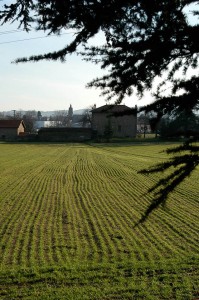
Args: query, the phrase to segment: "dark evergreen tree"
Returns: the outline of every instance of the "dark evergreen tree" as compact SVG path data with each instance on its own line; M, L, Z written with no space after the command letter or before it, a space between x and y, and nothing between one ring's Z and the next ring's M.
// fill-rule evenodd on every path
M34 124L37 119L37 112L33 110L31 111L26 111L24 115L23 116L23 120L26 126L26 131L30 133L33 133L35 131Z
M192 112L188 114L187 114L183 112L176 117L172 116L173 117L164 117L161 121L159 125L159 131L160 137L166 138L181 137L183 138L198 135L199 129L199 117Z
M158 77L159 82L153 103L142 109L146 112L153 111L157 114L157 122L165 114L178 113L183 112L188 115L199 106L199 79L198 74L189 76L191 69L197 71L198 65L199 45L198 41L199 31L199 24L190 25L185 9L190 5L199 5L198 0L141 0L54 0L47 1L43 0L18 0L6 5L6 1L1 1L0 19L3 23L17 20L22 28L29 31L32 26L51 34L59 34L68 29L75 30L76 34L73 41L68 45L59 51L26 58L17 59L16 62L38 61L43 59L64 61L68 54L79 51L78 46L81 46L83 59L101 64L102 69L107 69L108 73L101 78L97 78L88 84L89 87L96 87L102 89L102 94L108 100L113 99L120 103L126 95L130 96L134 90L139 96L143 95L144 91L152 89L154 82ZM170 186L176 186L184 177L178 174L179 169L184 168L185 174L189 174L199 163L198 148L194 146L194 157L188 142L180 150L190 151L190 156L184 156L185 161L178 159L179 164L173 161L177 168L175 174L177 178L170 176ZM88 40L100 31L104 32L105 40L104 46L88 46ZM169 96L165 96L164 89L168 88L169 82L171 87ZM191 14L198 16L199 12L196 8ZM155 203L159 205L162 202L155 199ZM172 190L168 185L167 191ZM168 193L163 190L164 196ZM157 170L163 170L162 166Z
M6 6L6 1L1 1L0 19L2 23L17 20L24 29L30 31L32 26L39 30L45 31L49 34L60 34L63 30L72 29L76 31L75 39L68 45L59 51L26 58L17 59L16 62L35 61L44 59L65 61L67 54L77 51L80 44L84 49L82 54L86 60L90 60L96 63L101 63L102 68L109 70L108 74L100 78L95 79L88 85L101 88L104 95L109 99L115 96L119 103L126 95L130 95L135 88L140 96L147 89L151 89L155 78L160 77L167 71L167 80L172 82L172 94L179 90L190 89L191 107L197 106L198 96L198 77L192 77L189 81L183 80L174 80L174 76L180 69L185 75L190 68L194 69L198 68L198 59L199 45L198 40L199 24L190 25L185 10L188 5L197 4L199 0L178 0L172 1L166 0L162 1L152 0L133 1L125 0L87 0L53 0L49 1L41 0L34 1L28 0L18 0ZM105 34L105 45L97 47L87 47L87 41L100 31ZM161 105L169 109L176 105L177 99L170 101L166 98L162 99L159 85L158 95L161 99ZM184 93L184 98L180 97L181 106L187 105L187 98ZM198 15L198 11L194 11L193 14Z

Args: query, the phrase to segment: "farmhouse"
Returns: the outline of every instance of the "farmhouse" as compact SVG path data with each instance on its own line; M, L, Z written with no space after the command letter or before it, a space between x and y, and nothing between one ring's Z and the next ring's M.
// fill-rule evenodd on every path
M21 135L23 135L25 132L25 125L23 121L24 120L0 120L0 138L3 139L14 139Z
M92 111L92 129L97 131L98 136L99 135L104 135L104 131L108 125L111 129L113 134L113 137L134 137L136 136L137 126L137 109L135 108L130 108L125 105L105 105L98 108L94 108Z

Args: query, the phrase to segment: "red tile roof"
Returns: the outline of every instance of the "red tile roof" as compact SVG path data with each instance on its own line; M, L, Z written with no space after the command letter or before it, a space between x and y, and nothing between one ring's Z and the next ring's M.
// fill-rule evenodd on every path
M0 128L18 128L20 126L21 122L22 122L22 123L25 128L25 125L23 121L24 120L0 120Z

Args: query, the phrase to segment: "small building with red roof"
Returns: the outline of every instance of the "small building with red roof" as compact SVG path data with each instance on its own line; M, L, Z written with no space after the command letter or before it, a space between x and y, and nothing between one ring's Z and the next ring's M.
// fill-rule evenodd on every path
M0 120L0 139L14 139L21 135L23 135L25 132L25 125L23 121L24 120L18 120L12 119L10 120Z

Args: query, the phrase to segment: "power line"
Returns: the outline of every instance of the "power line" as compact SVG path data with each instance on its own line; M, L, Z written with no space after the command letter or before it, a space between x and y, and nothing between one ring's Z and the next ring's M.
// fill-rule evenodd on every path
M0 32L0 35L4 35L9 34L16 33L24 31L25 30L20 29L22 30L19 29L17 30L4 31Z
M5 44L15 43L20 42L32 40L41 39L52 37L69 34L74 33L76 32L68 32L70 33L65 33L57 35L49 35L41 37L29 38L25 39L21 39L10 41L4 42L0 42L0 45Z

